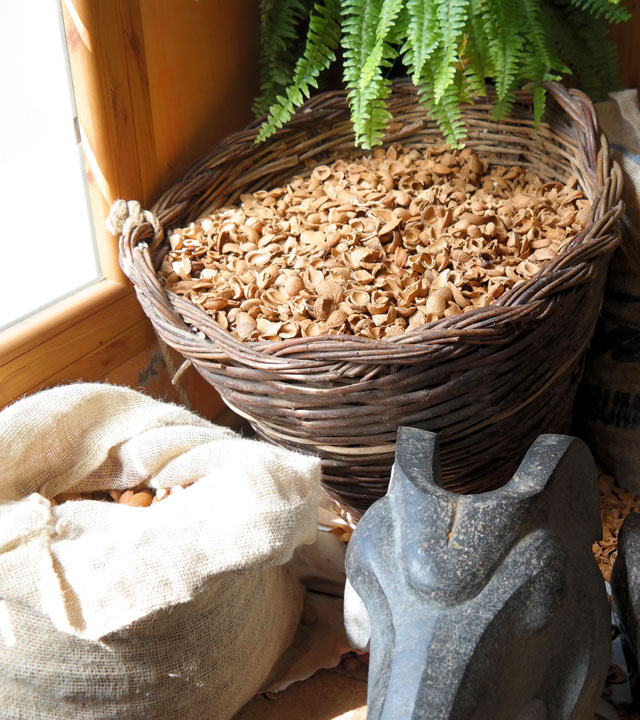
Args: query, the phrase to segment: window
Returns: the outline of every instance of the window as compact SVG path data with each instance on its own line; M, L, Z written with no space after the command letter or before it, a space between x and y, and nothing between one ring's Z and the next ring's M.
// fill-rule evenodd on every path
M117 243L103 228L111 204L116 198L137 199L148 209L161 191L169 187L217 140L250 120L250 106L257 87L256 0L60 0L85 162L101 279L0 332L0 407L21 395L68 380L103 380L113 368L154 343L155 336L118 264ZM32 12L49 18L51 0L5 3L0 11L0 33L13 33L20 42L27 43L31 29L15 26L14 18ZM7 69L16 79L23 71L13 54ZM3 112L10 112L17 99L5 96ZM17 256L21 274L28 257L21 251ZM69 234L82 233L81 242L88 242L85 228L78 227ZM32 191L31 208L38 202ZM30 54L41 55L36 47Z
M60 7L48 0L34 0L33 2L9 4L5 11L8 15L0 25L0 82L5 98L11 99L0 119L0 192L7 210L4 214L2 231L5 244L5 274L0 289L0 328L10 325L46 305L98 280L100 276L82 154L74 123L75 109ZM16 32L15 28L24 28L25 32Z

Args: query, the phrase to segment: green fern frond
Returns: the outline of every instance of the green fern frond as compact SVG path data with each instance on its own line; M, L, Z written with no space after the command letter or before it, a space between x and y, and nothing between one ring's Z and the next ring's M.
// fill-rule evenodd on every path
M255 103L256 112L270 111L258 139L264 139L286 122L318 84L319 74L334 61L337 47L342 45L344 83L357 145L368 148L380 142L391 117L387 102L391 87L388 76L399 53L421 96L449 143L458 147L466 135L460 104L485 91L485 80L493 80L497 90L492 115L499 120L511 112L518 88L532 90L534 122L539 123L547 97L542 83L573 71L578 76L585 91L596 99L617 84L617 56L605 22L622 22L630 16L619 0L315 0L260 0L262 49L261 95ZM299 30L304 19L309 19L305 50L297 61Z
M482 0L470 0L469 17L467 28L467 39L465 47L466 60L464 70L464 74L471 92L480 96L485 96L485 83L487 78L494 77L495 73L491 53L489 40L482 17Z
M360 79L360 89L362 90L369 85L379 70L383 59L384 55L390 56L389 45L389 37L394 26L397 18L402 8L403 0L383 0L379 13L374 46L366 60L362 68Z
M368 149L381 143L385 129L391 119L391 115L385 102L390 94L392 85L390 80L383 78L381 73L378 73L364 90L358 93L354 103L352 93L348 94L348 99L352 100L352 120L354 129L356 145Z
M399 12L391 29L388 35L388 42L397 47L399 52L405 42L407 37L410 18L410 14L407 8L407 0L402 0L402 3Z
M553 63L550 49L547 44L546 35L541 22L541 9L540 0L520 0L520 10L522 14L522 20L527 33L527 38L530 44L531 56L536 60L533 64L537 67L544 68L540 73L540 77L530 78L533 80L541 80L545 72L552 68Z
M485 0L485 9L483 15L485 26L485 31L489 39L489 49L495 72L496 89L499 101L506 100L496 116L501 117L502 109L509 104L508 98L511 94L517 72L523 39L516 30L518 22L515 3L511 0Z
M260 55L260 93L254 102L253 111L256 116L264 114L276 99L277 95L283 92L291 80L296 58L291 49L298 36L298 24L308 10L302 0L261 0L259 17Z
M430 57L440 40L440 32L433 2L432 0L407 0L407 12L408 16L406 41L402 49L403 60L409 71L415 85L419 84L425 62Z
M546 89L540 85L533 88L534 112L534 123L537 128L542 118L546 104Z
M342 45L344 49L344 81L349 91L359 87L361 72L369 55L375 46L377 28L382 0L342 0Z
M436 0L437 15L442 41L442 55L441 60L436 69L434 81L434 100L437 104L446 90L452 83L456 70L456 65L458 61L458 49L459 43L464 33L467 18L468 0Z
M565 0L556 0L547 2L542 20L547 34L554 46L558 56L567 67L563 69L564 73L571 70L577 77L583 90L594 100L604 99L609 91L616 89L618 85L618 68L617 51L609 36L606 24L592 15L571 5ZM571 32L565 31L569 27Z
M434 57L434 61L427 60L424 65L418 92L419 98L438 125L446 142L454 148L463 148L463 141L466 137L467 131L461 112L460 104L464 77L461 71L457 71L453 81L445 90L440 99L436 101L434 92L435 82L435 68L442 62L442 58Z
M585 50L582 44L578 42L574 32L565 32L569 21L566 12L568 8L567 2L563 6L556 0L547 0L544 4L544 11L541 18L541 22L545 31L549 44L553 49L557 57L561 62L560 72L570 74L572 69L588 60Z
M383 43L383 50L377 73L365 87L361 86L360 79L364 65L376 44L377 30L383 4L383 0L342 0L342 45L344 49L344 82L348 92L347 96L357 144L367 148L379 143L389 118L384 101L390 91L390 84L382 78L381 67L390 66L397 50L387 43Z
M619 0L571 0L571 5L590 14L598 20L602 15L609 23L618 23L626 21L630 19L631 15L625 7L619 4Z
M372 83L365 106L364 118L355 141L365 149L370 149L375 146L381 144L385 130L392 118L391 114L387 106L386 101L391 92L392 84L390 80L377 76Z
M578 47L579 60L574 66L581 85L584 91L595 100L605 99L609 91L617 89L618 85L618 65L616 48L609 36L607 27L593 16L570 7L566 13L572 24Z
M339 0L327 0L324 4L316 3L310 17L305 52L296 64L291 83L286 89L286 95L277 97L276 101L269 109L268 117L262 125L255 142L260 142L268 137L289 120L295 111L310 95L310 87L317 87L317 76L335 60L335 50L339 45L340 29L337 19L339 11Z
M548 42L546 33L541 19L543 13L540 0L521 0L519 9L520 13L521 26L527 38L527 51L521 54L518 75L518 84L533 92L533 102L534 124L538 125L544 112L546 101L546 92L541 83L553 76L554 71L563 69L563 65L555 52ZM496 110L504 117L510 111L510 107L504 106Z
M514 106L516 99L515 91L517 88L517 81L514 81L511 87L504 93L503 97L498 97L495 102L492 109L492 119L496 121L502 120L508 116Z

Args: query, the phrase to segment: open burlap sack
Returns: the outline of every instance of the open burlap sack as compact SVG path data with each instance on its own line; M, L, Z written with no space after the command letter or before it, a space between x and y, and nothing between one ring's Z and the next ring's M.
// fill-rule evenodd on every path
M618 484L640 493L640 105L636 89L611 93L611 99L596 106L600 122L610 141L612 154L621 166L624 176L623 197L626 207L622 222L622 242L611 260L602 311L589 352L582 384L578 394L575 418L578 431L586 440L598 462L614 475Z
M106 385L78 384L45 391L20 401L0 413L0 716L4 720L55 718L225 720L256 692L293 636L301 612L302 589L287 564L297 546L315 540L320 474L319 461L240 437L174 405L161 403L129 389ZM62 492L137 486L165 487L195 483L146 509L90 500L51 505L48 499Z

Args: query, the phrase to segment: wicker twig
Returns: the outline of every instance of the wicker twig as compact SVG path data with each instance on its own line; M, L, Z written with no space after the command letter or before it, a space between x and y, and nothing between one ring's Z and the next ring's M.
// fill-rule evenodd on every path
M454 490L478 492L494 488L511 476L531 442L542 432L566 432L584 356L598 314L608 259L619 241L621 175L618 166L610 160L606 138L600 134L592 104L585 95L550 82L548 89L558 104L535 129L525 95L508 119L497 124L489 119L491 106L483 101L464 109L471 148L503 164L529 167L547 180L565 179L574 174L593 205L590 224L531 280L518 284L489 307L475 309L384 340L347 336L328 336L269 342L240 342L216 324L210 316L186 300L167 292L157 277L154 262L144 241L152 235L150 226L141 225L120 238L120 260L160 338L191 361L237 413L248 419L261 437L284 446L321 455L326 486L348 506L360 512L386 491L398 425L411 425L440 432L443 483ZM257 124L228 138L159 199L152 211L166 230L187 224L213 209L234 203L242 193L273 186L354 149L344 92L317 94L271 141L256 147ZM435 124L419 104L409 82L396 83L390 104L394 119L386 142L402 141L405 147L419 147L441 140Z

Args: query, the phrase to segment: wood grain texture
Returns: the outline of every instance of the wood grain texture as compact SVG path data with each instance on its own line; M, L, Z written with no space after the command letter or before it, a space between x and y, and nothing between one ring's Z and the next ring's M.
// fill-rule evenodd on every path
M257 0L179 0L139 0L144 31L144 51L148 68L150 101L156 145L158 175L153 187L153 196L170 186L218 140L245 125L251 118L251 103L258 89Z
M625 23L612 26L611 35L619 47L620 63L620 84L622 88L633 88L640 89L640 49L639 45L640 33L640 0L626 0L625 5L632 14L631 19Z
M123 356L135 356L150 346L156 340L153 330L147 322L142 321L92 349L85 356L73 359L73 380L86 382L109 381L109 377L112 371L119 366ZM29 391L34 391L69 381L69 368L63 368L40 382Z
M13 326L0 332L0 368L12 360L51 340L57 334L71 328L76 324L102 310L108 313L110 304L132 293L127 286L112 281L104 280L77 292L72 296L58 302L53 306L45 309ZM143 315L141 308L140 313L134 318L134 322L139 321Z
M125 191L133 197L140 195L140 175L135 154L135 144L126 70L124 62L122 33L116 3L100 3L93 0L66 0L62 6L63 18L79 123L86 160L90 196L94 218L100 264L105 277L125 283L118 264L114 239L106 232L105 223L111 203Z
M81 379L86 380L97 380L105 376L108 370L153 342L155 338L152 328L143 316L134 294L126 293L107 305L102 305L93 312L61 329L25 353L19 353L0 365L0 407L21 395L61 382Z

